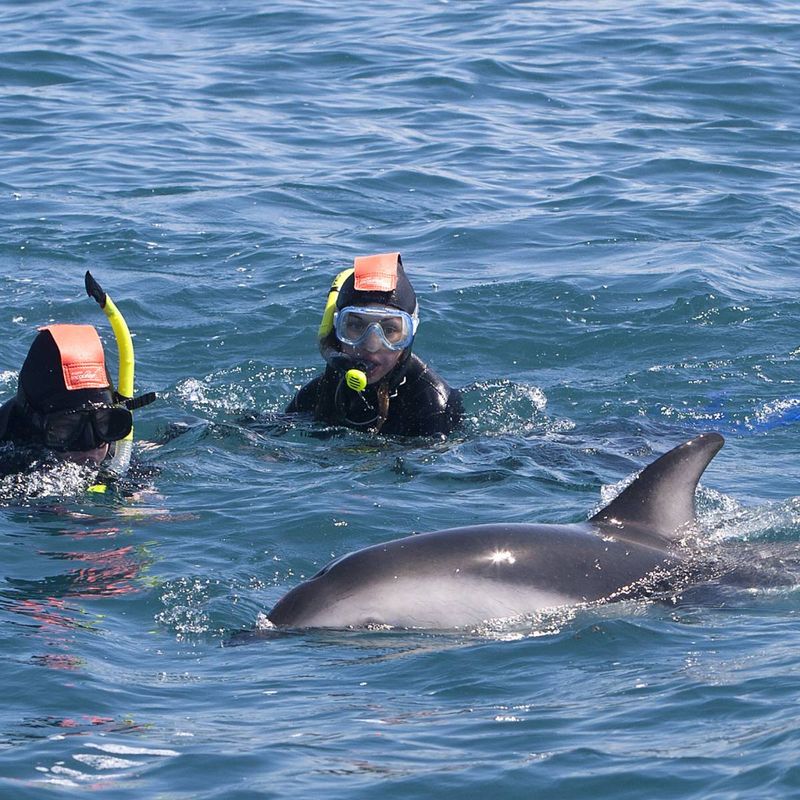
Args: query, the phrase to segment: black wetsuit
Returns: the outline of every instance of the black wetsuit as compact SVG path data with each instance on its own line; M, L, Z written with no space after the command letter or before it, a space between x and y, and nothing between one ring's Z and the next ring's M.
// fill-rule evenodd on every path
M39 437L22 412L16 399L12 398L0 406L0 443L12 443L16 445L26 445L35 444L39 441Z
M390 382L388 413L378 432L382 434L412 436L426 436L450 433L460 425L463 415L463 408L459 391L453 389L419 358L412 354L404 366L401 377ZM374 429L380 420L378 395L376 385L369 385L361 394L350 389L344 384L343 373L328 366L324 374L314 379L300 389L287 408L287 412L313 412L320 421L366 430Z
M25 474L34 466L38 469L45 467L53 460L53 454L38 441L38 437L25 418L15 400L11 399L0 407L0 477Z

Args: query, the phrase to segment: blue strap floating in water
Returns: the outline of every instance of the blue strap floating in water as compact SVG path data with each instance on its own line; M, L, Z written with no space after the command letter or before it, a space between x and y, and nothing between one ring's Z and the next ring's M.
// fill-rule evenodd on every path
M718 394L711 397L709 403L687 417L684 421L693 426L707 428L710 422L717 431L741 435L763 433L779 427L797 422L800 418L800 398L789 398L765 404L761 408L750 414L746 414L742 420L729 416L725 408L726 395Z

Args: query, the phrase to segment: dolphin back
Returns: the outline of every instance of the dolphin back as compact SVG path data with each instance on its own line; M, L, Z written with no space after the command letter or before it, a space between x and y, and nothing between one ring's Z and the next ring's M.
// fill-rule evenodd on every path
M668 540L679 538L684 528L695 521L695 491L700 478L707 466L724 444L724 438L716 433L705 433L671 450L645 468L633 482L609 504L591 518L591 522L617 529L642 529Z

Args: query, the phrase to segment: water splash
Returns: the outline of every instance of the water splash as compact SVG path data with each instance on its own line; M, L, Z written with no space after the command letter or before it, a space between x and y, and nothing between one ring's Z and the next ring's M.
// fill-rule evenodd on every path
M210 621L207 608L210 598L211 579L203 577L182 577L165 583L161 588L160 601L164 607L154 618L157 623L174 631L179 641L207 633L210 629Z
M16 472L0 477L0 504L25 502L35 499L54 497L62 498L71 497L82 497L91 485L97 481L98 473L96 468L67 461L35 461L23 472Z
M545 413L548 401L544 391L539 387L507 380L475 382L462 389L466 415L466 426L469 433L499 435L562 432L574 428L573 421L549 418Z

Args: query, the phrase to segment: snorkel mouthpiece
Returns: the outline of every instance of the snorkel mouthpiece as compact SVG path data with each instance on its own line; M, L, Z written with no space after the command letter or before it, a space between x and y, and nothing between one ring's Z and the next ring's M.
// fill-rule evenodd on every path
M365 390L367 385L366 366L363 362L355 360L352 356L336 351L331 351L327 360L328 364L335 370L344 374L344 383L352 390L360 393Z
M359 393L363 392L366 388L367 384L367 377L364 371L360 369L354 368L348 370L345 375L345 384L352 390Z

